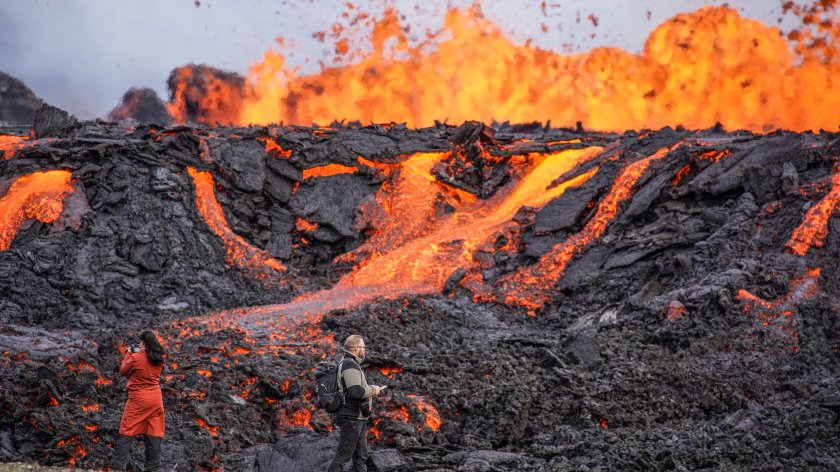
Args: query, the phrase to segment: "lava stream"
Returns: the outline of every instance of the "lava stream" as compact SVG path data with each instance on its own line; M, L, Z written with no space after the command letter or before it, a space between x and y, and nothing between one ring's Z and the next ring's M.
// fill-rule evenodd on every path
M470 268L475 266L472 251L509 222L523 205L539 207L564 193L567 188L580 185L594 175L596 168L549 188L556 177L601 154L603 147L590 147L543 155L537 153L528 157L538 163L520 182L489 200L477 200L461 204L449 215L435 216L434 203L442 185L428 172L444 154L417 154L408 159L382 188L376 198L386 216L380 222L377 231L357 252L365 257L352 272L346 275L331 289L303 295L288 304L249 309L240 324L250 333L262 334L279 325L278 319L305 314L316 316L334 309L356 305L377 297L393 298L405 294L433 293L441 291L446 280L459 267Z
M837 168L832 177L832 187L828 194L818 203L809 209L800 225L795 229L786 245L789 252L803 257L811 247L822 247L824 239L828 231L828 221L840 200L840 168Z
M660 159L684 143L680 142L668 148L662 148L652 155L629 164L619 175L607 196L601 201L595 214L586 224L580 232L571 236L542 256L537 263L506 276L498 284L501 298L508 304L522 306L532 310L540 309L552 296L552 288L559 281L572 257L580 253L592 242L601 236L618 211L620 205L631 196L632 188L654 160ZM476 297L495 299L496 295L480 294Z
M224 244L228 264L235 265L241 268L269 269L278 272L285 272L287 267L272 257L265 251L251 245L240 236L233 232L228 224L221 206L215 196L213 178L209 172L201 172L189 166L187 171L194 180L196 191L196 205L200 214L214 233L221 238Z

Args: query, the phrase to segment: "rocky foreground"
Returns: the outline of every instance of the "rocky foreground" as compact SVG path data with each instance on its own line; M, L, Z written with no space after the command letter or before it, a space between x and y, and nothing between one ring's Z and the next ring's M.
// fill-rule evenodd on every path
M0 164L0 267L0 460L97 469L107 464L126 394L116 372L122 349L145 327L157 328L170 352L163 383L167 420L164 460L166 470L323 470L337 441L328 417L312 407L312 370L349 333L363 333L372 349L368 380L391 387L372 421L370 470L534 470L840 470L838 395L840 223L833 217L837 196L838 135L672 130L604 134L577 130L471 123L414 130L398 126L215 128L120 127L102 122L79 123L55 109L42 108L33 128L0 128L9 139ZM546 204L517 203L510 217L482 233L469 223L504 206L521 182L540 172L549 177L535 197L557 191ZM438 156L419 181L432 186L422 223L399 211L416 155ZM424 257L397 258L398 251L418 241L436 251L424 284L398 271L411 261L415 275ZM556 175L538 164L563 151L592 155ZM362 279L365 269L391 257L393 270L380 269L381 284ZM45 182L30 176L58 170ZM438 229L458 227L454 236Z

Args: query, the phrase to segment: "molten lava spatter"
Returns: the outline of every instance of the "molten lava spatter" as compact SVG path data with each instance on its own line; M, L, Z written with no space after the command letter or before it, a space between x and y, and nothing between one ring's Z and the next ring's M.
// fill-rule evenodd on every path
M189 166L188 171L195 184L196 190L196 205L200 214L214 233L222 239L226 251L228 264L237 266L241 268L264 269L269 269L278 273L286 271L286 267L281 263L273 258L265 251L251 245L240 236L234 233L228 224L221 206L216 199L212 175L208 172L201 172Z
M477 9L448 12L441 31L416 45L408 38L396 12L389 9L373 28L366 53L355 64L326 68L314 75L300 76L279 52L267 51L262 62L251 67L243 89L237 90L235 81L222 81L198 66L181 68L174 74L172 114L183 121L187 115L202 123L266 124L279 122L306 125L346 119L369 123L405 122L412 127L431 126L440 119L458 122L470 120L523 122L548 121L560 126L573 126L579 121L592 129L619 131L681 125L692 129L708 128L719 122L728 128L762 132L778 128L797 130L836 129L840 123L834 111L840 107L840 94L832 92L840 65L791 48L778 28L740 17L736 10L724 7L707 7L671 18L652 31L640 56L615 48L599 48L584 54L566 55L512 42ZM192 85L199 79L212 85L204 88ZM337 55L347 50L347 37Z
M837 168L832 177L832 187L828 194L808 210L801 224L795 229L786 245L787 251L803 257L811 247L822 247L824 239L828 231L828 222L835 209L840 198L840 168Z
M592 242L601 236L618 211L621 204L631 196L633 187L653 161L660 159L683 143L678 143L669 148L664 148L649 156L629 164L619 175L608 194L599 204L597 211L580 232L571 236L542 256L537 263L502 278L498 285L498 297L508 304L522 306L533 310L541 308L552 296L552 287L559 281L572 257L581 252ZM477 296L482 299L485 294ZM492 295L488 298L497 298Z
M17 178L4 196L0 197L0 250L8 250L21 224L27 219L36 219L44 223L51 223L57 220L64 208L64 199L73 192L72 181L72 175L70 171L57 170L34 173Z

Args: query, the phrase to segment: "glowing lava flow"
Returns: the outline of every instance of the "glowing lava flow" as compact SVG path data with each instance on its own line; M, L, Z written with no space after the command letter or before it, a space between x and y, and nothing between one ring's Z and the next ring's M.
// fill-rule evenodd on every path
M227 263L243 268L266 268L278 272L286 272L286 267L281 263L273 258L265 251L250 245L240 236L234 233L227 223L222 207L216 200L212 175L208 172L201 172L189 166L188 171L194 182L196 189L196 205L200 214L214 233L222 239L225 248Z
M433 293L441 291L447 278L459 267L473 267L472 251L505 226L523 205L538 207L562 194L568 188L582 184L595 173L596 168L550 188L555 179L601 153L601 146L544 154L529 155L530 160L538 162L518 184L488 200L475 200L462 203L455 201L455 211L448 215L436 216L433 205L441 192L451 190L438 182L429 170L446 155L441 153L422 153L410 156L382 187L377 197L377 213L375 233L354 255L363 259L352 272L344 276L332 289L303 295L285 305L274 305L243 310L240 317L230 312L211 317L230 321L234 319L251 334L261 337L278 329L285 331L292 328L286 326L289 319L308 318L310 322L335 309L354 306L377 297L393 298L405 294Z
M818 203L809 209L801 224L795 229L785 247L792 253L800 256L804 256L810 247L822 247L824 239L828 231L828 222L840 198L840 169L836 169L832 179L832 187L829 193Z
M0 135L0 151L4 151L3 159L8 160L12 158L18 149L19 149L23 146L23 142L28 139L24 136Z
M832 90L840 69L839 61L824 61L796 52L776 27L741 17L734 8L706 7L690 13L679 14L659 25L649 36L640 56L617 48L598 48L584 54L567 55L513 42L477 9L448 11L440 32L420 42L408 37L409 25L400 25L399 12L386 11L363 44L355 38L336 38L336 62L345 66L326 68L316 74L300 76L281 53L268 50L261 63L251 66L245 83L214 80L203 95L185 85L192 72L178 70L171 107L174 116L184 122L191 107L199 110L190 119L207 124L224 123L254 124L283 123L305 125L345 119L369 123L405 122L411 127L433 126L435 121L445 118L454 123L468 120L525 122L550 120L555 126L574 126L578 120L591 129L618 131L680 125L694 129L708 128L720 122L729 129L747 129L760 132L778 128L797 130L836 129L840 95Z
M534 310L542 307L547 300L551 298L552 288L561 278L569 262L573 256L582 252L585 247L601 236L618 211L619 205L631 195L631 189L653 161L660 159L683 143L678 143L669 148L663 148L651 155L630 164L624 169L616 180L607 196L599 204L596 214L590 219L579 233L571 236L542 256L537 263L504 277L500 282L501 295L506 303L525 307Z
M0 200L0 250L8 250L20 226L25 220L34 218L44 223L51 223L57 220L63 210L65 198L73 192L71 171L55 170L54 171L38 172L23 176L14 181L8 191Z

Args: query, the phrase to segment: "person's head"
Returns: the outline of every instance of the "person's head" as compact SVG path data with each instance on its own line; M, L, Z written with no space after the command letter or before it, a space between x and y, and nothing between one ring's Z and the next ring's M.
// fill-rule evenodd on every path
M344 345L344 349L348 352L361 359L365 358L365 341L361 336L357 335L350 335L345 341Z
M141 345L145 350L150 363L154 365L161 365L163 362L163 358L165 354L165 351L154 331L147 330L140 333L140 339Z

